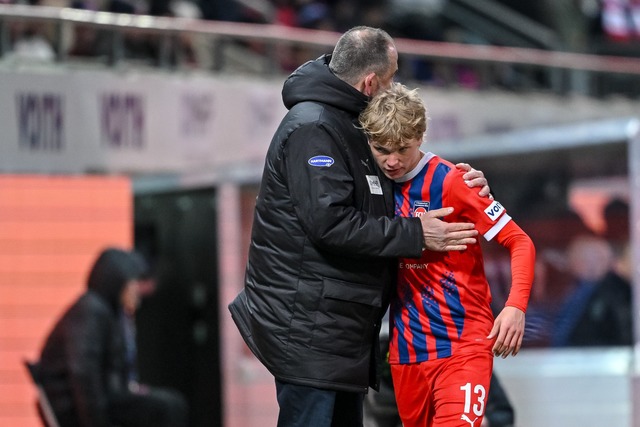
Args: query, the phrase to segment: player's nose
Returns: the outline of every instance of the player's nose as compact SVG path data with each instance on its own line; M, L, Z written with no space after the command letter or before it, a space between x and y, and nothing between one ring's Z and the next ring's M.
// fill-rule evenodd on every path
M389 167L392 167L398 165L399 161L399 159L396 154L391 153L393 154L389 154L387 158L387 162L386 162Z

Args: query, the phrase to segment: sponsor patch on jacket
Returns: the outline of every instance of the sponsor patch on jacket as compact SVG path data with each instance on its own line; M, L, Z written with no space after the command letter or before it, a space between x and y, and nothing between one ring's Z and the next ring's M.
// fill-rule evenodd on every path
M308 162L309 165L317 167L329 167L333 165L335 160L331 157L324 155L318 155L320 156L315 156L309 159Z
M414 217L420 217L425 214L429 211L430 202L428 201L416 200L413 205L413 209Z
M366 175L371 194L382 195L383 193L381 183L379 177L375 175Z
M504 211L505 210L503 206L497 201L494 201L491 205L484 210L486 214L492 221L496 221Z

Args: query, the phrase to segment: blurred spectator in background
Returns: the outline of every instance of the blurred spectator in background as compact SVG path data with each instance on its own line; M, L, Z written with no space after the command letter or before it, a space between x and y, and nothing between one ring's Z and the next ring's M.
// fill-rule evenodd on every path
M614 261L612 267L602 279L598 281L595 288L575 326L568 337L566 346L629 346L633 344L633 325L631 279L631 266L630 245L627 243L614 252Z
M613 254L610 246L606 240L594 235L581 235L574 238L567 249L567 266L572 276L571 288L560 307L552 330L551 345L557 347L573 345L576 339L577 327L581 319L585 314L593 297L597 294L598 284L612 267Z
M632 308L630 231L629 226L629 208L628 203L620 199L613 199L605 207L603 211L606 227L603 236L611 247L613 260L610 268L596 284L594 289L566 342L567 346L621 346L633 344L633 319Z
M41 23L37 24L26 21L9 21L8 26L8 33L9 51L5 58L12 61L50 62L55 59L56 54L52 44L49 35L50 26ZM0 0L0 4L21 4L36 5L40 3L36 0L28 1Z
M188 411L186 400L174 390L145 386L137 383L135 361L135 331L128 322L132 320L139 302L139 284L146 270L139 256L131 252L115 248L109 248L100 253L90 272L87 283L87 290L71 305L57 322L44 344L39 363L39 369L43 385L61 427L106 427L116 425L120 427L183 427L187 425Z
M13 41L11 49L7 56L8 60L17 60L37 62L52 62L55 58L56 54L54 49L49 41L42 32L38 30L35 26L26 23L19 22L12 23L10 32L13 36Z

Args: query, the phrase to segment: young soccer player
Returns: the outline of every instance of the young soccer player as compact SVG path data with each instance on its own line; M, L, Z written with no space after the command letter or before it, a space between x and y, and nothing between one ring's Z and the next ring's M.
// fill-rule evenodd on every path
M443 206L453 206L455 211L446 220L472 222L486 240L495 240L511 252L512 289L504 308L495 319L490 306L491 298L489 285L485 276L480 242L468 246L467 251L438 253L425 250L420 259L399 259L397 294L391 304L391 337L389 358L399 411L404 427L480 427L484 415L493 365L493 356L515 356L520 349L524 332L525 314L533 279L535 248L530 238L510 217L503 206L494 199L478 196L478 191L465 185L454 165L432 153L419 150L427 127L426 107L417 92L395 82L391 88L375 96L360 116L360 122L369 139L369 143L375 159L385 175L394 180L395 215L416 217Z

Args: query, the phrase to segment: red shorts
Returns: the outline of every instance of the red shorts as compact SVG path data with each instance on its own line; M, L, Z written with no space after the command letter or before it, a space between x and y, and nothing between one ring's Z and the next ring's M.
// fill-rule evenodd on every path
M391 370L399 413L404 427L480 427L485 411L493 365L493 355L489 350L480 352L457 354L451 357L413 364L391 365Z

